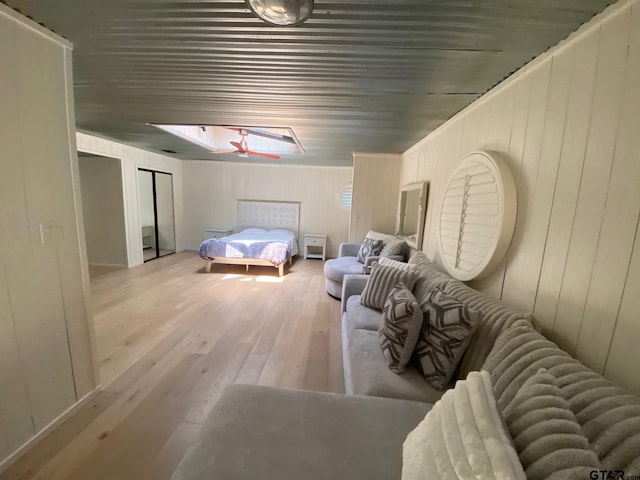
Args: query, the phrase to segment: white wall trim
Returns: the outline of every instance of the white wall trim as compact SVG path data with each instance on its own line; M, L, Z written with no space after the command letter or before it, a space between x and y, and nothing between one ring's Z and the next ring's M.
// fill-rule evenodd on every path
M88 265L91 267L110 267L127 268L127 265L121 264L98 263L89 263Z
M47 38L48 39L60 44L68 49L73 50L73 43L25 16L5 4L0 2L0 14L4 14L10 19L26 27L36 33Z
M92 363L91 368L93 375L93 385L100 385L99 363L97 356L97 349L92 311L90 307L91 295L90 277L88 271L86 241L83 218L80 183L79 165L77 153L77 139L75 133L75 119L73 81L72 60L72 49L65 50L65 89L68 129L68 141L70 156L70 168L73 192L72 191L74 205L76 232L80 255L81 276L85 315L87 327L90 354ZM74 347L72 338L69 334L69 351L74 373L74 386L77 400L78 396L78 381L74 358ZM66 319L67 332L70 330Z
M349 170L353 168L352 166L326 165L306 165L286 163L275 164L269 163L259 163L243 161L232 161L210 160L190 159L186 159L183 161L194 162L198 162L220 164L229 165L227 164L242 165L257 165L261 167L274 168L292 168L317 169L326 170L330 169L341 170Z
M82 407L93 400L103 389L100 384L92 391L87 394L71 406L46 426L0 463L0 474L6 471L12 465L16 462L38 443L72 416Z

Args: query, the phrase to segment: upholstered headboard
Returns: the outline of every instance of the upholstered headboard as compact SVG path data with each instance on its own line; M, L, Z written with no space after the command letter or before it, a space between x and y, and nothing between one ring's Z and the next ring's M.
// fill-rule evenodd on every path
M238 231L246 228L255 227L269 229L281 228L289 230L295 233L297 238L299 235L300 202L271 201L251 200L238 200Z

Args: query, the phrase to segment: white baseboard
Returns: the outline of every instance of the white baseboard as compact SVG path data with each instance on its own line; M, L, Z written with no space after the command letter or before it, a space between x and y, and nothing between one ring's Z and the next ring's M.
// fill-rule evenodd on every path
M115 264L101 263L97 263L89 262L88 264L89 266L104 267L112 267L123 268L127 268L127 265L123 264Z
M87 403L93 400L96 395L103 390L101 385L87 394L61 414L45 427L37 433L5 459L0 462L0 475L17 461L39 442L75 413L83 406Z

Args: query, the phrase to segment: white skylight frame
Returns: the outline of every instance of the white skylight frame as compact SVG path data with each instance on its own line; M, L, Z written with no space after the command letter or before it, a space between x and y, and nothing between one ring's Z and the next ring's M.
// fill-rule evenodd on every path
M213 155L233 152L234 147L229 142L240 142L242 136L240 131L244 129L247 133L246 137L249 149L272 154L283 155L306 155L305 151L291 127L262 127L219 125L175 124L148 124L206 149ZM285 140L276 140L279 135Z

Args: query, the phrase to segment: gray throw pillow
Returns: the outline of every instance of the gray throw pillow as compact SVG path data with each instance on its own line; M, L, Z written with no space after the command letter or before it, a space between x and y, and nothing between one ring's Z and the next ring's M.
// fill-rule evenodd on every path
M406 287L403 283L398 283L390 292L385 302L379 330L379 339L382 350L390 369L395 373L402 373L412 356L422 327L423 317L420 307L412 293Z
M470 340L473 332L478 322L479 314L457 299L445 293L438 287L433 287L422 305L425 317L422 330L415 351L420 363L425 378L430 385L439 390L447 388Z
M542 480L553 479L580 480L590 478L590 471L603 469L595 452L586 438L567 400L563 397L553 374L543 368L527 380L518 391L511 403L503 412L506 423L528 480Z
M374 240L369 238L365 238L362 243L358 252L357 257L357 262L364 263L367 257L374 256L379 256L382 250L383 246L383 240Z
M368 278L360 299L362 305L379 310L383 309L387 298L394 286L401 282L411 291L418 277L418 272L401 270L391 267L387 267L374 263L372 266L371 273Z
M382 240L384 245L382 250L380 254L382 256L405 256L406 244L402 239L397 238L392 235L382 233L374 231L370 231L366 234L365 238L369 238L375 240Z

